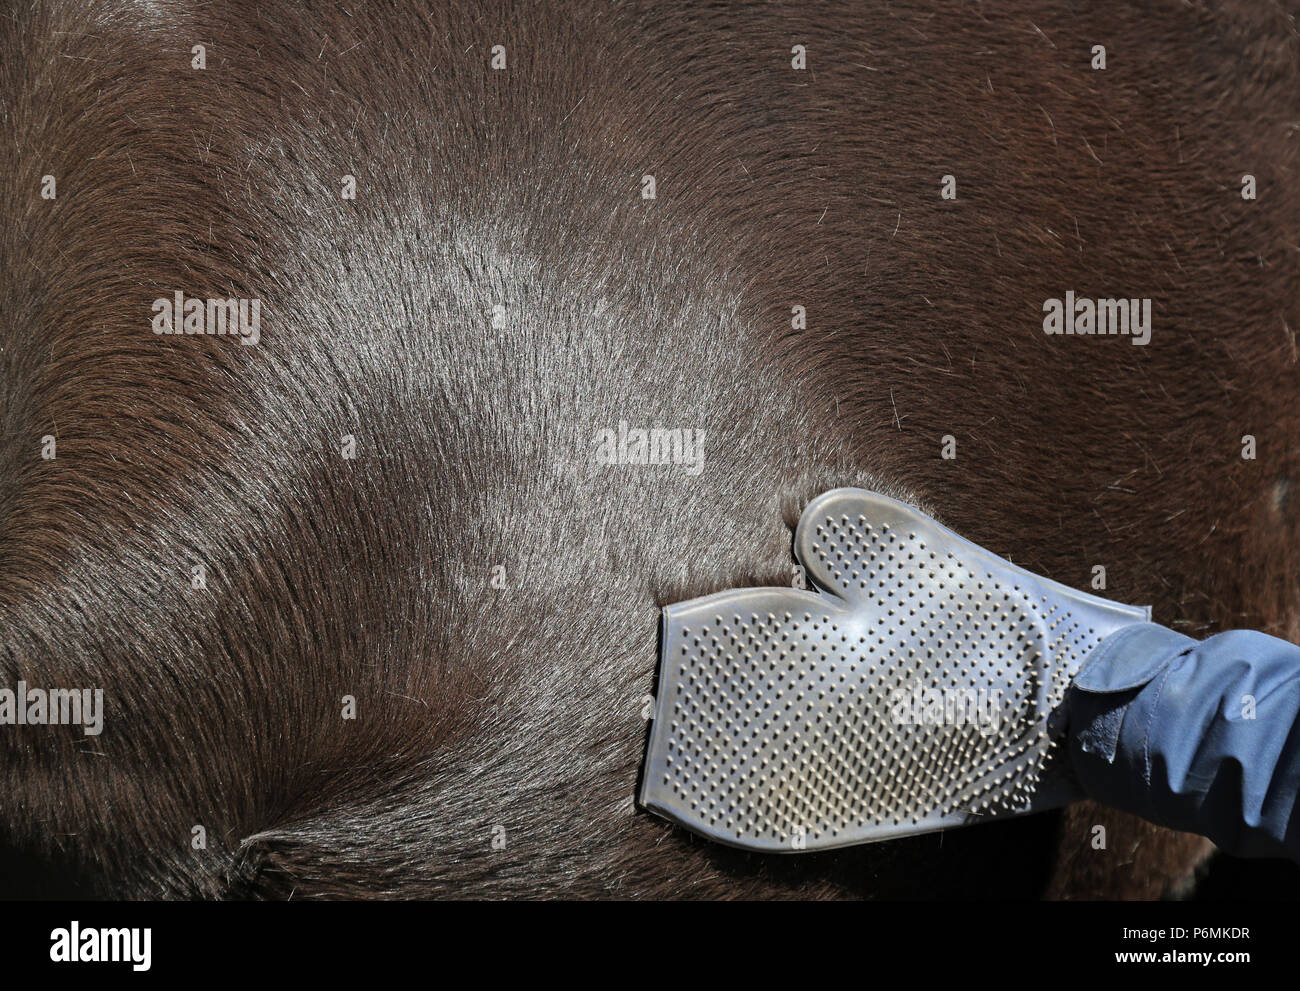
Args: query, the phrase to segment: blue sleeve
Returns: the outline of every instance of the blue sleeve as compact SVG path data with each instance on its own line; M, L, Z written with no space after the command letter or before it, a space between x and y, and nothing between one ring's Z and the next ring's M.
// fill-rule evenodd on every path
M1200 642L1156 624L1144 623L1123 628L1102 641L1088 658L1071 686L1069 706L1071 763L1088 797L1162 825L1207 836L1225 851L1242 856L1280 856L1300 860L1300 815L1296 815L1300 778L1300 647L1258 632L1229 631Z

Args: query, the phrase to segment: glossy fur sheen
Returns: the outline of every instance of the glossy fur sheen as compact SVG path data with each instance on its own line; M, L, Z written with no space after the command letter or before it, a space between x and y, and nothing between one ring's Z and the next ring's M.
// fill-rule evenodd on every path
M104 734L63 727L0 728L0 845L18 892L73 890L139 897L1157 897L1181 886L1209 845L1094 808L821 855L763 858L710 845L635 808L661 604L741 585L788 582L791 530L804 503L827 487L860 484L914 502L972 541L1076 588L1106 565L1108 598L1154 605L1156 619L1197 635L1237 625L1300 638L1299 238L1300 56L1295 19L1276 3L1069 4L324 3L35 0L0 15L0 683L104 688ZM1044 336L1041 304L1065 293L1153 298L1152 344ZM150 301L175 292L262 299L262 341L152 334ZM593 437L619 423L706 430L705 470L596 464ZM1258 177L1259 200L1240 198L1244 172ZM1107 45L1108 69L1090 68L1092 44ZM940 199L942 175L957 176L958 200ZM57 176L57 200L39 198L42 175ZM207 69L190 69L192 45L207 45ZM1241 460L1242 435L1257 437L1258 460ZM807 45L808 69L791 69L793 45ZM191 589L193 564L206 564L207 590ZM343 175L357 176L356 201L340 198ZM1107 825L1108 849L1092 849L1093 825ZM495 44L506 46L507 69L488 68ZM957 460L939 457L944 434L957 439ZM39 456L45 434L57 436L57 459Z

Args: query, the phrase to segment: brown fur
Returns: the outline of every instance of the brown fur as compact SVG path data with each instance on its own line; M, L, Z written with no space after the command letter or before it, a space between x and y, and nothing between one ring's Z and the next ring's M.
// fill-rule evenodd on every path
M479 896L694 897L1021 895L1154 897L1187 876L1205 844L1090 809L802 859L751 857L704 843L634 808L661 604L734 585L787 580L790 528L807 499L829 486L860 483L916 501L960 532L1034 570L1079 587L1104 563L1112 598L1154 604L1156 619L1198 635L1234 625L1299 636L1298 579L1297 155L1300 88L1295 18L1271 3L1108 5L556 3L37 1L0 17L0 280L0 683L104 687L105 733L0 729L0 842L17 856L108 894L219 897ZM1040 304L1066 291L1155 298L1152 343L1045 337ZM590 439L619 420L708 430L705 473L593 465ZM263 300L262 344L151 334L149 302L172 291ZM1108 852L1087 846L1094 821L1111 824ZM190 589L189 566L207 563L208 590ZM1259 200L1239 198L1242 173L1258 176ZM942 174L958 176L958 200L939 199ZM493 44L507 46L508 69L488 69ZM1240 459L1244 433L1258 437L1259 460ZM1089 69L1095 43L1108 45L1109 68ZM342 175L358 177L356 202L339 198ZM37 195L45 173L58 177L57 201ZM357 460L339 457L341 435L358 437ZM790 68L793 44L807 45L809 69ZM957 437L958 460L939 458L942 435ZM58 436L58 459L39 458L44 434ZM196 43L208 45L207 70L188 67ZM794 304L808 307L808 329L791 329ZM356 696L358 719L341 720L342 696ZM639 197L645 173L656 175L657 200ZM191 849L193 825L207 827L208 849Z

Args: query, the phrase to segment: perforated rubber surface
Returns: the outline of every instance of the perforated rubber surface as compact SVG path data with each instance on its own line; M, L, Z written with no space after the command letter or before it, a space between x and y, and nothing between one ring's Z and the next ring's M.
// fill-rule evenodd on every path
M673 605L663 611L660 677L641 799L642 805L710 838L743 848L776 852L823 849L963 824L976 819L1049 807L1070 798L1063 781L1044 781L1054 757L1046 719L1091 648L1114 629L1149 618L1149 610L1120 605L1035 576L974 545L903 503L863 490L839 488L808 505L795 532L795 555L805 568L810 588L740 589Z

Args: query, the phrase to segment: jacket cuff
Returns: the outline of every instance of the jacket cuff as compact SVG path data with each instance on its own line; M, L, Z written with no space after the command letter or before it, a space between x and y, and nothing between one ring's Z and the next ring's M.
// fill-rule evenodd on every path
M1147 622L1126 626L1103 639L1085 660L1073 682L1074 688L1091 693L1112 693L1126 691L1147 684L1157 676L1171 660L1198 642L1194 639L1154 623Z
M1110 765L1114 762L1127 709L1142 687L1154 680L1177 658L1196 645L1197 640L1153 623L1138 623L1123 628L1105 638L1088 656L1072 684L1069 708L1071 758L1076 771L1085 787L1089 788L1100 769L1095 761Z

